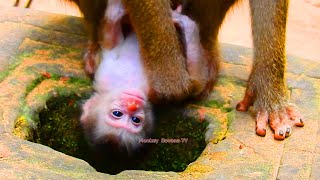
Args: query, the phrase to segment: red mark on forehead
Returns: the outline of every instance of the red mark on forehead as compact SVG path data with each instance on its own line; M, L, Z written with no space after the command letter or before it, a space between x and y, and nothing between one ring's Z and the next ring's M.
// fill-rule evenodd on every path
M144 101L141 97L139 93L135 93L134 91L130 91L130 95L129 93L123 93L121 96L122 102L122 106L126 108L129 113L135 113L133 112L137 111L144 106Z
M127 109L129 112L133 112L137 111L140 107L141 105L141 100L139 103L139 100L132 98L128 98L130 99L127 99L126 105Z

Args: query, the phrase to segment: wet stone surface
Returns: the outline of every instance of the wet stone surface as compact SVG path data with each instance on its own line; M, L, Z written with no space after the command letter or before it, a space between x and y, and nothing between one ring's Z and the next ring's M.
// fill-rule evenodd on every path
M58 127L60 131L64 127L67 119L71 121L66 127L73 127L73 131L63 130L66 134L78 129L77 121L78 107L81 100L86 99L92 91L90 80L84 74L82 64L82 53L87 39L80 19L74 17L50 14L42 12L9 8L0 8L0 144L0 178L13 179L30 179L34 178L49 179L103 179L107 178L138 179L148 178L159 179L197 179L320 179L320 130L319 126L320 108L320 65L297 57L288 56L287 80L292 102L296 103L307 121L304 128L294 128L291 137L283 141L274 141L272 131L268 127L266 138L255 135L255 125L254 116L249 112L236 112L234 108L243 95L252 60L252 50L222 43L221 49L224 60L221 64L222 68L218 82L208 100L179 107L173 107L168 110L159 110L159 126L167 126L166 121L174 116L176 123L169 132L185 132L178 138L188 138L186 144L168 144L169 148L159 149L151 155L167 156L162 165L174 166L174 161L180 159L175 167L165 167L154 163L162 161L158 159L148 160L149 168L127 168L131 169L143 169L152 171L134 170L126 170L114 175L105 169L101 171L110 173L99 173L85 156L68 150L79 149L80 145L69 142L82 142L81 136L74 133L69 134L68 139L53 134L52 126ZM161 138L166 134L169 138L175 136L161 129L156 137ZM54 106L65 107L54 113ZM190 161L184 162L188 153ZM200 150L194 147L201 146L204 150ZM196 154L200 155L193 163ZM187 125L181 129L181 123ZM51 148L34 142L45 144ZM178 119L182 114L185 118ZM163 151L171 148L170 152ZM169 157L174 160L168 162ZM198 138L200 141L191 141ZM51 104L61 102L59 105ZM69 112L73 107L75 111ZM52 149L57 149L61 152Z

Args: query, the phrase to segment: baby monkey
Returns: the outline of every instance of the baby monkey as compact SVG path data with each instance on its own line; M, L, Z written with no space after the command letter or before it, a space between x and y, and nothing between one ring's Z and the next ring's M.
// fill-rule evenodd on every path
M124 35L122 27L123 18L126 14L120 0L109 0L102 26L108 28L101 28L102 34L100 45L101 49L95 57L101 62L96 68L96 62L85 62L88 69L95 70L94 79L94 85L95 93L83 104L83 111L80 120L82 126L91 143L95 145L100 144L111 144L125 149L129 152L139 148L140 144L138 140L148 137L152 131L153 127L153 115L152 106L148 99L150 88L148 82L148 78L145 73L140 54L139 45L136 35L133 30ZM203 54L203 50L200 41L198 28L194 21L183 15L176 11L172 11L172 19L176 25L181 31L180 35L187 62L188 70L192 77L196 88L193 93L195 96L201 93L205 89L209 74L208 61Z

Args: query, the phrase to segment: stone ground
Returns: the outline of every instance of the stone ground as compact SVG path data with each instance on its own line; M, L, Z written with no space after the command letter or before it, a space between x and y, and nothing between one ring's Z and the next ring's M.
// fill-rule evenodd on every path
M320 110L320 64L305 59L292 56L288 56L287 80L292 102L296 103L306 119L305 128L295 128L291 137L283 141L274 141L272 132L268 128L266 137L258 137L254 132L255 124L253 115L249 112L245 113L234 111L235 105L241 98L245 88L245 81L249 74L252 55L252 49L222 43L221 51L224 58L219 80L209 100L217 102L222 106L231 110L227 113L216 107L211 107L207 105L191 105L187 107L196 111L195 117L203 117L210 122L210 131L206 132L210 137L207 141L207 146L199 158L188 166L186 170L180 173L170 172L158 172L130 170L124 171L116 175L110 175L97 172L86 162L66 155L47 147L24 140L31 138L30 129L35 128L37 114L44 108L47 100L58 95L87 91L91 87L66 82L65 78L75 78L87 80L82 70L81 53L86 43L86 39L80 19L75 17L51 14L37 11L11 8L0 8L0 112L0 179L133 179L193 179L197 178L204 179L320 179L320 129L319 124ZM56 74L57 78L51 78L49 74Z

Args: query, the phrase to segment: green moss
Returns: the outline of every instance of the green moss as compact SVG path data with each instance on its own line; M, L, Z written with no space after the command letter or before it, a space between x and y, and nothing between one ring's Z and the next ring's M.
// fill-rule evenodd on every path
M197 104L208 107L219 108L223 107L223 104L219 102L216 100L210 100L206 101L200 102Z
M235 110L233 109L232 108L230 112L229 110L227 114L227 118L228 128L230 126L232 122L235 118Z
M92 81L88 78L86 79L74 77L72 77L66 82L68 83L78 85L90 86L92 83Z
M12 62L14 62L10 64L7 69L1 72L0 73L0 82L2 82L10 73L12 71L19 65L20 65L23 59L27 58L32 57L33 53L34 52L25 52L20 54L12 60L10 61Z
M223 120L219 119L218 118L215 114L209 114L209 113L205 115L208 116L211 121L211 123L210 121L213 130L211 135L210 136L210 142L217 144L217 143L226 138L226 134L228 129L228 124L227 120Z
M12 60L9 61L14 63L11 63L5 71L0 72L0 82L2 82L10 73L12 71L18 66L19 66L24 59L33 57L35 55L36 51L47 51L49 52L49 56L52 60L61 58L65 58L65 55L68 54L73 53L74 55L75 56L71 58L80 59L81 59L81 50L76 48L61 47L61 46L42 44L38 45L37 43L37 45L33 45L29 46L26 48L16 56L14 56Z
M67 97L61 96L58 98L51 98L47 103L47 107L39 115L40 122L37 137L35 141L38 143L46 145L54 149L67 154L77 157L81 158L86 159L87 154L86 150L90 149L88 145L83 136L81 128L79 124L79 120L80 108L82 98L76 95L72 95Z
M19 111L21 112L21 116L15 121L15 125L14 127L13 134L17 136L22 139L27 140L33 140L33 133L36 128L37 120L36 120L37 118L31 115L33 110L31 110L26 104L26 99L22 97L21 96L20 103L20 107Z
M229 112L233 110L233 108L227 107L225 107L226 104L213 99L211 99L207 101L204 101L196 103L198 105L199 105L212 108L221 109L222 112Z
M35 79L30 83L27 85L26 90L26 94L28 94L36 87L45 79L47 79L43 76L39 76L41 77Z
M10 61L12 62L5 71L0 72L0 82L2 82L10 73L13 70L18 66L19 66L24 59L33 57L35 55L35 51L38 50L45 50L50 52L52 58L55 59L66 54L66 53L75 52L79 54L81 54L79 50L71 48L66 48L46 45L33 45L35 46L31 46L25 49L16 56L12 58L14 59Z
M51 45L49 49L50 51L51 49L49 56L52 59L58 59L64 57L66 53L67 54L73 53L78 57L74 57L77 58L81 59L81 50L79 49L67 47L63 47L59 46ZM53 48L54 50L54 51L52 50Z
M50 76L50 77L41 76L35 79L30 83L27 85L26 90L26 94L28 94L35 88L43 81L46 79L49 79L59 81L62 76L58 74L52 73L49 72ZM88 78L86 78L70 77L66 82L75 86L83 87L86 86L91 86L92 83L90 79ZM64 95L68 94L70 91L67 89L63 87L59 87L58 86L57 91Z
M56 73L51 73L49 72L51 76L50 79L55 80L59 80L61 76L62 75L54 74Z

